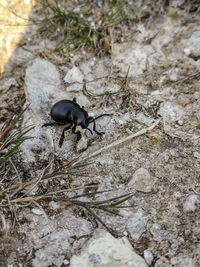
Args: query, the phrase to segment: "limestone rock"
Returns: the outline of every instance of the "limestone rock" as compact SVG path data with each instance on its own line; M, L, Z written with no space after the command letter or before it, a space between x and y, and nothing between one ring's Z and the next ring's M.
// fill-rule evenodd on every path
M169 122L174 122L179 120L183 117L184 113L184 112L183 108L179 105L169 101L167 101L161 106L160 113L163 118Z
M129 267L147 267L147 265L142 257L135 253L131 245L126 237L118 239L115 238L110 234L104 230L97 230L92 238L88 241L86 245L82 250L80 255L75 255L71 258L70 263L70 267L86 267L84 266L91 267L111 267L109 266L122 267L126 266Z
M151 265L153 261L153 257L154 259L152 252L151 251L147 249L147 250L144 251L144 258L148 265Z
M26 101L26 105L30 104L24 115L24 125L35 125L34 129L28 134L34 138L25 141L21 146L23 154L24 161L29 162L35 161L35 156L32 149L36 145L42 148L46 146L43 142L41 137L44 131L41 127L49 118L49 114L52 104L58 100L63 98L64 92L59 88L61 83L59 73L55 65L48 61L40 58L36 58L31 65L27 68L25 78L25 87Z
M185 213L190 212L195 212L195 211L197 207L197 205L200 201L199 202L198 196L193 194L193 195L188 196L183 206L183 209Z
M151 176L148 171L144 168L139 168L139 169L135 171L131 180L129 181L128 186L131 189L135 189L139 191L146 192L151 192L153 188L153 186L155 182L155 178L151 177Z
M146 69L148 55L152 54L153 50L151 46L148 45L143 47L142 49L134 43L130 45L128 43L126 49L124 49L124 45L120 44L115 44L113 56L113 63L119 67L120 67L123 73L126 73L128 69L128 65L129 67L130 65L129 76L134 76L142 74Z
M133 213L132 214L132 215L128 217L127 222L127 229L131 236L133 240L138 240L140 237L146 230L147 223L148 219L146 215L144 213L142 209L139 209L137 212Z
M68 71L64 79L65 82L70 84L67 88L67 90L68 92L73 91L81 91L83 87L83 84L80 83L83 83L84 76L83 75L79 69L75 66L73 68ZM73 84L70 83L75 83Z
M200 31L195 31L192 35L188 40L187 43L188 47L190 50L190 55L192 55L194 57L199 57L200 55L200 44L199 46L200 40Z

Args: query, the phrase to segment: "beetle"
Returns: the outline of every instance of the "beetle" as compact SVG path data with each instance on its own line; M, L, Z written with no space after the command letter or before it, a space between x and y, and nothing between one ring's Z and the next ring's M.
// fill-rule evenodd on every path
M61 147L64 141L65 135L65 131L69 130L72 126L72 133L76 134L77 138L76 142L77 142L81 139L81 135L80 131L76 131L76 127L80 125L82 129L87 129L89 130L91 134L93 134L91 130L88 128L89 124L93 122L93 131L99 135L101 135L100 136L104 134L104 132L99 132L96 130L96 126L95 121L96 120L101 117L112 115L110 114L103 114L95 118L89 116L87 112L84 108L84 106L80 107L80 105L76 102L76 98L73 98L73 101L69 100L61 100L53 105L52 109L51 107L50 115L54 122L47 123L42 125L42 127L52 126L57 125L63 125L70 124L63 129L61 137L59 141L59 147Z

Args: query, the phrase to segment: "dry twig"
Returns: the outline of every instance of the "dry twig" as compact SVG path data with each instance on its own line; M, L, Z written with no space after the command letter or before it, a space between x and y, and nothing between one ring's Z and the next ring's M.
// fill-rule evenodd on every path
M83 161L87 160L100 154L108 150L114 149L113 148L131 140L133 140L132 139L147 133L151 131L159 124L162 119L161 117L160 119L159 119L149 127L143 129L136 133L134 133L128 136L129 137L122 138L96 151L91 154L86 155L82 157L79 161L74 164L76 164Z

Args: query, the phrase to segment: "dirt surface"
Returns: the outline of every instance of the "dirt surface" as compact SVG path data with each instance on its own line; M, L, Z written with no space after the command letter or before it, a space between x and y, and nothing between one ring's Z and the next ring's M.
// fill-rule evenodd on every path
M44 24L35 25L31 22L18 47L4 67L0 82L0 123L3 124L10 115L21 111L24 104L30 103L23 124L34 124L36 128L32 133L35 138L25 145L13 159L1 168L1 186L3 181L9 182L16 178L25 183L35 177L40 177L44 169L48 174L66 162L78 157L81 159L90 157L94 152L121 139L121 145L114 145L85 161L92 164L73 170L70 174L62 175L34 186L34 190L21 192L18 197L50 194L55 196L63 191L66 196L111 189L115 191L92 197L93 201L102 200L129 192L135 193L128 203L132 208L120 210L121 217L100 212L101 220L118 236L127 236L136 253L144 258L148 266L200 266L200 150L200 51L198 47L200 19L200 13L198 1L136 1L132 1L140 8L131 18L108 29L110 39L98 43L95 48L84 46L68 53L68 48L54 52L64 32L59 27L55 30L47 32ZM70 260L73 255L78 255L92 235L96 228L104 228L101 224L95 222L94 218L84 210L74 206L67 207L63 203L53 202L34 202L10 204L9 208L2 205L1 212L5 217L8 233L2 219L2 239L0 253L0 266L70 266ZM74 135L69 131L66 135L63 147L59 149L58 144L62 131L59 127L41 128L42 124L50 120L49 111L53 103L59 99L76 97L79 104L84 106L93 117L106 112L113 115L97 120L97 129L106 133L101 137L86 132L80 143L76 144ZM84 12L90 8L100 12L105 1L89 1L88 6L84 6L83 1L68 1L71 10ZM32 9L32 19L44 19L49 13L37 3ZM152 125L159 120L158 124L155 128L127 141L124 139ZM84 80L89 93L104 95L97 97L89 96L82 91ZM112 95L104 92L117 92L122 86L126 73L128 76L124 90ZM53 89L45 81L46 77L58 86ZM38 90L30 92L38 76ZM95 11L88 19L92 23L96 23ZM84 200L92 199L86 196Z

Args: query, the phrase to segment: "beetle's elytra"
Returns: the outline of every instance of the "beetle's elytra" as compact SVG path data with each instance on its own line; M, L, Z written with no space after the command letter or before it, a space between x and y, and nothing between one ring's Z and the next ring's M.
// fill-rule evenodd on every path
M92 132L88 127L89 124L93 122L93 131L100 135L104 134L104 132L97 132L96 127L95 120L103 116L107 116L111 114L103 114L95 118L88 116L88 114L84 107L80 107L78 103L76 102L76 98L74 98L73 101L69 100L62 100L54 104L52 108L50 113L51 117L54 121L54 122L47 123L43 125L42 126L42 127L58 125L63 125L70 124L64 128L61 137L59 141L59 147L61 147L63 143L65 136L65 131L69 130L72 126L72 133L76 134L77 136L77 141L79 141L81 137L81 135L80 131L76 131L76 126L80 126L84 129L88 129L92 135Z

